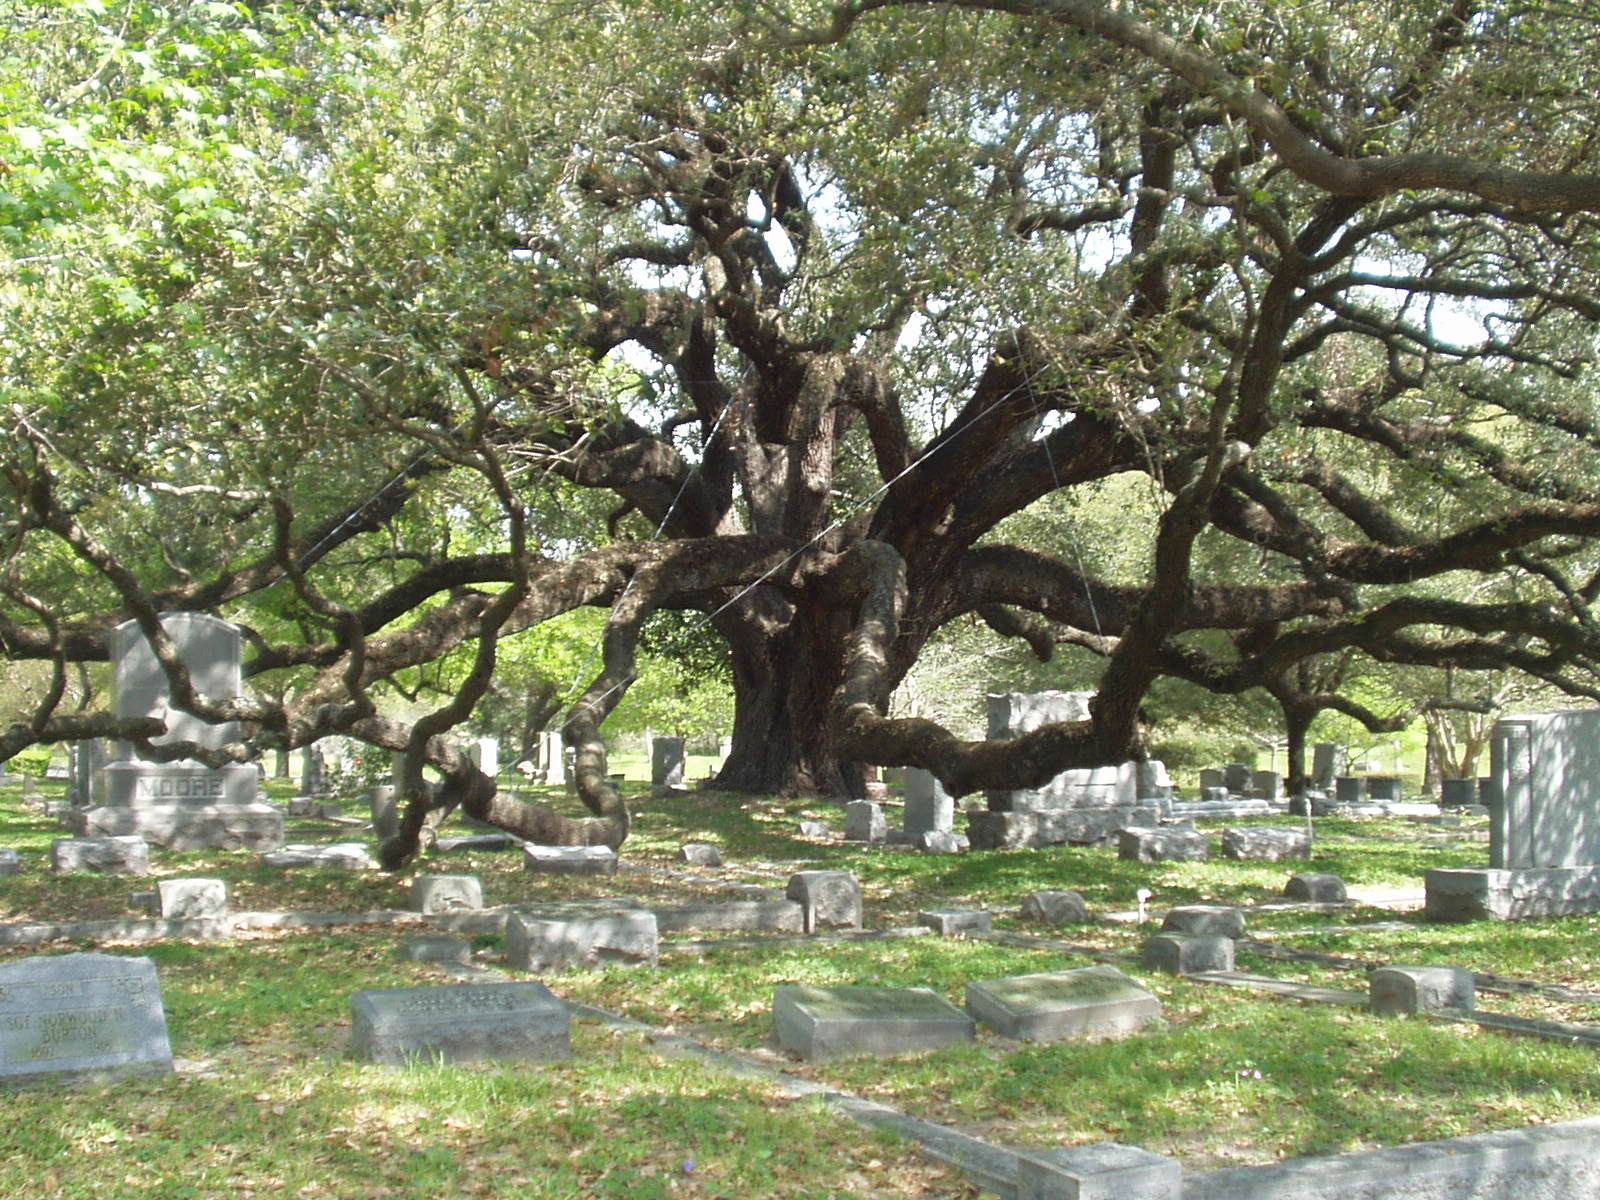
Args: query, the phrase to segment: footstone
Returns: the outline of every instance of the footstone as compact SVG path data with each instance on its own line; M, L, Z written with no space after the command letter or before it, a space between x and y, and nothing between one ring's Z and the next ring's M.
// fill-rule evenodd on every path
M853 873L845 871L814 870L798 872L791 877L786 888L786 897L801 904L804 914L804 932L815 933L820 927L858 929L863 927L863 906L860 885Z
M906 773L905 802L903 825L905 832L913 836L934 832L949 833L953 831L954 801L932 773L922 768L909 768Z
M0 851L0 877L7 877L17 875L20 870L20 857L16 850L3 847Z
M1204 861L1209 857L1210 843L1206 835L1192 828L1175 827L1158 829L1137 827L1122 830L1118 836L1118 855L1121 860L1148 862L1168 860L1179 861Z
M1101 965L1073 970L967 983L965 1004L974 1017L1004 1036L1021 1040L1045 1041L1069 1038L1116 1037L1136 1030L1161 1013L1160 1000L1113 966Z
M1291 876L1285 887L1284 896L1288 899L1319 903L1331 903L1342 904L1348 901L1347 890L1341 878L1335 875L1320 873L1308 873Z
M1211 936L1237 939L1243 937L1246 925L1244 914L1240 909L1228 906L1215 906L1195 905L1175 907L1168 912L1163 921L1162 930L1202 936Z
M262 865L284 869L316 868L339 870L368 870L377 867L367 847L360 843L335 843L326 845L308 844L294 844L260 855Z
M723 858L718 846L706 843L687 843L680 848L680 858L683 862L702 867L723 867Z
M1476 869L1433 869L1425 873L1426 916L1429 921L1512 920L1600 912L1600 866L1514 870Z
M632 901L573 902L518 906L508 913L506 925L507 964L520 970L538 970L577 966L596 966L605 961L654 966L659 962L658 927L654 913Z
M1415 1014L1447 1010L1472 1011L1475 1007L1475 984L1471 970L1446 966L1392 966L1373 970L1369 982L1369 1004L1372 1012L1383 1014Z
M783 898L773 898L697 904L653 905L650 910L655 914L659 933L694 931L746 931L799 933L804 932L804 909L799 903Z
M435 850L439 852L448 852L461 850L490 852L507 850L522 845L514 836L504 833L487 833L439 838L435 845Z
M1116 1142L1101 1143L1019 1154L1015 1200L1180 1200L1184 1175L1180 1161Z
M1141 964L1148 970L1180 975L1219 971L1230 972L1234 970L1235 956L1235 940L1226 937L1179 934L1160 934L1147 939L1142 951Z
M886 841L887 825L880 805L874 801L856 800L846 804L846 840L850 841L876 843Z
M481 880L475 875L420 875L413 880L410 891L409 904L411 910L426 915L448 912L477 911L484 907Z
M307 817L314 816L320 802L313 797L301 795L289 798L286 804L286 814L291 817Z
M161 880L157 885L157 911L161 917L171 920L189 920L218 918L227 914L227 885L222 879L191 878L187 879Z
M399 949L400 957L409 961L448 963L465 965L471 961L471 944L464 939L439 936L412 938L403 942Z
M986 932L992 929L992 914L985 910L955 909L920 910L917 917L918 924L931 929L943 936L954 936L967 932Z
M142 1074L163 1074L172 1071L172 1058L155 965L148 959L95 954L71 954L27 959L0 965L0 1085L13 1087L52 1081L67 1082Z
M819 840L831 840L834 836L834 831L827 823L816 821L803 821L799 823L797 832L800 837Z
M960 853L967 843L965 838L952 832L942 831L926 831L916 836L913 844L924 853L944 855Z
M524 869L529 872L542 873L588 875L612 875L617 871L618 859L614 850L605 846L581 846L575 847L528 845L524 847Z
M1266 861L1278 861L1293 857L1309 857L1311 848L1311 833L1302 828L1250 826L1226 828L1222 836L1222 853L1225 858L1237 860Z
M52 862L54 871L59 874L89 872L111 874L147 875L150 871L149 845L137 836L114 837L57 839L52 844Z
M776 1036L781 1047L809 1062L854 1054L890 1055L917 1052L974 1040L974 1020L930 989L836 986L780 985L774 989L773 1013Z
M1075 891L1040 891L1030 895L1024 900L1021 910L1021 919L1041 921L1056 925L1088 922L1091 918L1084 897Z
M456 1062L483 1060L558 1061L570 1058L570 1013L567 1006L538 981L357 992L352 998L352 1052L359 1059L397 1067L415 1061L442 1060Z

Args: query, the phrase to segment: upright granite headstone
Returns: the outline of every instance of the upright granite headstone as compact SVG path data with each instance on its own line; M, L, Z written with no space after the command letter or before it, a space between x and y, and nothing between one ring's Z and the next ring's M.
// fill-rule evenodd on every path
M161 763L142 758L131 743L117 743L117 759L101 770L102 803L82 813L73 827L84 836L136 835L153 844L173 849L248 848L268 851L283 843L283 813L257 799L259 774L252 763L233 763L214 769L193 758ZM157 744L185 741L213 750L239 738L235 723L211 724L190 713L171 707L170 684L140 626L132 619L114 628L109 640L114 669L114 708L119 717L154 716L164 721L168 732L152 740ZM232 699L240 694L240 638L237 626L200 612L164 613L161 624L187 668L196 691L211 702Z
M1334 786L1335 780L1346 772L1347 758L1344 748L1336 744L1320 743L1313 746L1313 763L1311 775L1311 785L1321 791L1330 791Z
M1230 763L1223 770L1223 783L1230 793L1242 794L1250 789L1253 771L1250 765L1242 763Z
M920 768L910 768L906 771L903 828L905 833L913 837L932 832L948 833L953 831L954 801L931 771Z
M149 959L85 953L27 959L0 965L0 1087L171 1072L172 1058L155 966Z
M327 796L330 792L325 757L320 746L311 745L302 748L302 762L301 793L306 796L317 797Z
M683 784L685 777L685 756L684 739L680 737L660 737L652 739L652 786L675 786Z

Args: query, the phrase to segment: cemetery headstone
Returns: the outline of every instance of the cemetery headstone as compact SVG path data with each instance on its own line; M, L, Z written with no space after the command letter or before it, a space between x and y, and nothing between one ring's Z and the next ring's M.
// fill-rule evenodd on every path
M471 962L471 944L464 939L445 936L428 936L405 939L398 948L400 957L409 961L465 965Z
M1396 803L1402 800L1401 777L1392 775L1371 775L1366 778L1368 800L1385 803Z
M1116 1037L1136 1030L1161 1014L1161 1001L1121 971L1107 964L1067 971L1011 977L998 980L968 982L966 989L966 1006L975 1018L1005 1037L1021 1040L1046 1041L1062 1039Z
M57 839L52 843L52 869L59 874L91 872L95 873L147 875L150 871L149 845L136 835L108 837Z
M1335 793L1337 801L1342 804L1364 803L1367 799L1367 781L1366 777L1350 776L1340 776L1335 781Z
M1312 785L1322 791L1331 790L1335 785L1335 780L1346 773L1347 757L1343 747L1335 744L1321 743L1313 746L1313 763L1311 777Z
M831 840L834 836L834 831L827 823L813 820L806 820L799 823L797 831L800 837L818 840Z
M529 844L524 846L524 870L536 873L586 875L614 875L618 865L617 853L608 846L548 846Z
M493 737L478 737L470 741L467 746L467 754L479 771L491 779L497 778L499 771L499 741Z
M847 841L879 843L887 839L887 824L880 804L867 800L856 800L846 804L846 828L845 837Z
M352 999L352 1051L358 1059L394 1066L437 1060L460 1062L483 1060L558 1061L570 1058L570 1010L541 983L528 981L356 992Z
M1282 774L1271 770L1254 771L1251 776L1250 790L1269 802L1278 803L1284 799L1284 780Z
M1309 857L1311 850L1311 835L1306 829L1290 827L1243 826L1225 828L1222 837L1222 853L1225 858L1237 860L1276 861L1294 857Z
M1383 1014L1415 1014L1446 1010L1471 1011L1475 1008L1475 985L1473 973L1463 968L1444 966L1391 966L1373 970L1369 980L1369 1005L1372 1012Z
M0 877L9 877L20 873L20 857L16 850L8 848L0 848Z
M102 789L100 772L112 759L105 742L99 739L88 739L73 743L69 748L69 784L66 798L70 803L79 807L87 807L101 800Z
M84 811L74 826L84 836L138 835L150 843L172 849L250 848L270 851L283 843L283 812L258 800L259 774L253 764L236 762L216 769L192 759L163 763L141 758L131 743L117 743L116 759L100 770L101 792L98 805ZM118 717L155 716L165 722L167 732L154 740L157 744L185 741L213 750L240 739L237 723L210 724L195 715L173 708L168 679L137 621L129 620L113 629L109 641L114 671L113 706ZM241 691L239 628L205 613L164 613L160 623L189 672L195 691L212 702L235 699Z
M1025 899L1021 908L1021 917L1025 920L1043 921L1053 925L1088 922L1091 918L1084 897L1076 891L1059 890L1034 892Z
M904 821L903 830L912 837L931 832L952 833L954 826L954 801L932 773L922 768L909 768L906 772Z
M1191 905L1171 908L1163 919L1162 930L1201 936L1212 936L1236 939L1243 937L1246 925L1244 913L1241 909L1228 906Z
M399 815L395 786L391 784L374 786L369 794L369 801L374 837L381 843L397 837L399 829Z
M1169 933L1155 935L1146 941L1141 954L1141 963L1148 970L1179 975L1186 975L1210 972L1232 972L1235 964L1235 943L1229 937Z
M1340 876L1324 873L1305 873L1292 876L1285 886L1284 894L1287 899L1318 903L1343 904L1348 900L1346 888Z
M913 844L923 853L945 855L958 853L967 847L966 837L947 831L926 831L916 836Z
M1160 828L1132 827L1118 831L1118 858L1127 861L1152 862L1168 860L1179 861L1206 861L1210 852L1210 840L1206 835L1191 827L1169 826Z
M1440 800L1443 807L1461 807L1477 804L1477 779L1447 779L1440 782Z
M1135 776L1136 799L1140 801L1171 802L1173 795L1173 782L1163 760L1151 759L1136 763Z
M541 970L577 966L594 966L606 961L655 966L659 959L658 926L654 912L630 900L599 900L517 906L508 913L506 925L507 964L520 970Z
M15 1087L53 1081L63 1082L171 1072L172 1058L156 970L152 960L88 953L29 958L0 965L0 1086Z
M686 843L680 849L680 857L683 862L697 866L715 868L723 866L723 858L720 850L717 846L707 843Z
M324 845L312 844L292 844L284 846L279 850L263 853L259 860L262 865L283 869L316 868L339 870L368 870L377 867L366 845L359 843L333 843Z
M157 910L163 918L171 920L215 919L227 915L227 884L221 879L188 878L182 879L162 880L157 883Z
M450 912L477 911L484 907L481 882L476 875L419 875L412 882L409 899L410 910L426 915Z
M1226 766L1223 773L1223 784L1232 793L1243 793L1250 789L1253 771L1251 765L1240 763L1233 763Z
M26 804L38 804L41 800L41 794L38 789L38 781L32 774L23 775L22 799Z
M968 932L986 932L992 929L992 914L985 910L942 908L919 911L917 919L919 925L932 929L942 936L955 936Z
M863 922L863 905L860 883L851 871L810 870L795 873L789 880L785 894L787 899L800 903L804 913L803 925L805 933L816 933L820 927L861 929Z
M1203 796L1209 789L1221 789L1226 790L1226 777L1223 770L1211 768L1202 768L1198 774L1198 787Z
M930 989L839 986L780 985L774 989L773 1012L775 1030L779 1046L809 1062L854 1054L890 1055L917 1052L974 1040L974 1020Z
M683 784L685 777L685 754L684 739L680 737L656 737L651 742L652 762L652 785L675 787Z
M302 748L302 762L301 793L307 796L320 798L328 795L330 791L324 754L320 746L311 745Z

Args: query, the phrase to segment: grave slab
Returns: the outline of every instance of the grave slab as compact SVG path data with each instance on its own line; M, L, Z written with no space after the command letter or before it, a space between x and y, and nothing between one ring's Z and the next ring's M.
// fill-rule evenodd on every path
M1512 920L1600 912L1600 866L1514 870L1478 869L1435 869L1425 872L1425 914L1429 921Z
M688 864L705 867L720 867L725 864L720 850L717 846L707 843L686 843L680 849L680 860Z
M815 933L820 927L858 929L863 928L863 905L860 885L853 873L846 871L812 870L798 872L791 877L786 888L786 897L801 904L804 914L804 933Z
M1183 1179L1181 1162L1136 1147L1109 1142L1018 1155L1016 1200L1181 1200Z
M612 875L616 873L618 862L616 852L607 846L547 846L530 844L524 846L524 870L537 873L587 875Z
M1280 861L1287 858L1308 858L1311 850L1311 833L1304 828L1255 826L1225 828L1222 835L1222 855L1228 859L1254 861Z
M1168 911L1163 920L1162 930L1200 936L1212 936L1236 939L1243 937L1246 923L1243 911L1232 906L1192 905L1175 907Z
M163 1074L172 1071L172 1058L155 965L148 959L87 953L31 958L0 965L0 1087L21 1087L50 1082L73 1082L141 1074Z
M399 947L399 956L409 961L466 964L471 961L471 945L464 939L442 936L407 938Z
M1147 939L1141 954L1141 964L1148 970L1178 975L1185 975L1220 971L1229 972L1235 970L1235 944L1233 938L1182 934L1160 934Z
M1179 826L1163 828L1134 827L1121 830L1118 835L1118 855L1120 860L1145 862L1168 861L1204 861L1209 857L1210 841L1206 835L1194 829Z
M1344 882L1336 875L1324 873L1303 873L1292 876L1285 885L1284 895L1287 899L1318 903L1345 903L1349 900Z
M1469 1012L1475 1009L1475 986L1473 973L1467 969L1448 966L1397 966L1374 969L1369 979L1369 1006L1372 1012L1382 1014L1413 1014L1452 1010Z
M1025 920L1037 920L1057 925L1071 923L1083 923L1091 919L1084 897L1078 891L1037 891L1025 899L1021 908L1021 917Z
M52 842L52 864L57 874L89 872L111 874L147 875L150 871L149 846L140 837L130 836L58 839Z
M918 924L932 929L943 936L955 936L970 931L986 932L992 929L992 914L986 910L948 908L919 911L917 918Z
M656 915L658 933L693 931L758 931L804 933L804 909L799 903L780 897L762 900L742 900L716 903L652 906L651 911Z
M376 867L367 846L361 843L335 843L326 845L310 844L292 844L259 856L262 865L285 869L314 868L340 870L370 870Z
M483 1060L558 1061L570 1058L570 1009L541 983L529 981L357 992L352 998L352 1052L358 1059L394 1066L437 1060L456 1062Z
M484 907L481 881L476 875L420 875L413 880L410 891L409 910L427 915L449 912L479 911Z
M1161 1001L1121 971L1107 964L1067 971L1011 977L998 980L968 982L965 1002L975 1018L1004 1036L1021 1040L1045 1041L1067 1039L1117 1037L1134 1031L1161 1014Z
M227 885L222 879L189 878L185 879L162 880L157 883L157 898L156 911L162 918L170 920L189 920L219 918L225 916L227 911Z
M586 901L517 906L508 912L506 920L506 959L509 966L522 970L540 970L572 966L595 966L607 961L653 966L659 962L658 928L655 914L632 900Z
M974 1020L930 989L841 986L780 985L774 989L773 1010L776 1039L784 1049L810 1062L854 1054L892 1055L917 1052L973 1040L975 1033Z

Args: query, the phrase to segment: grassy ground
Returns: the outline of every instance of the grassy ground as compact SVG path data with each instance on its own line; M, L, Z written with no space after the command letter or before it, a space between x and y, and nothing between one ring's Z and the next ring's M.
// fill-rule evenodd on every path
M436 968L400 960L395 945L413 931L348 925L330 932L259 932L227 942L95 947L155 960L180 1071L173 1077L12 1097L0 1136L0 1197L313 1195L317 1196L971 1196L967 1184L912 1152L766 1086L665 1057L645 1038L580 1022L568 1064L380 1069L347 1058L349 999L355 990L449 982ZM1127 969L1162 998L1164 1020L1124 1042L1017 1045L981 1031L975 1044L905 1059L792 1064L771 1044L771 987L789 981L931 986L959 1005L966 981L1087 965L1085 955L930 937L858 944L695 942L664 938L662 968L555 972L539 976L561 997L604 1007L1009 1145L1055 1145L1112 1138L1181 1157L1194 1170L1446 1136L1600 1113L1600 1063L1594 1050L1266 997ZM1019 904L1032 890L1073 888L1099 913L1135 908L1137 889L1151 888L1153 909L1190 902L1271 903L1291 869L1277 863L1132 864L1103 848L934 856L800 840L800 819L843 820L835 806L690 795L640 799L623 871L608 881L527 875L513 853L453 853L422 861L413 872L477 873L490 904L620 893L655 902L721 894L692 876L780 886L801 865L850 868L863 880L870 927L902 926L929 905L987 906L1000 929L1036 933L1100 951L1135 951L1152 927L1110 922L1048 930L1021 922ZM1240 970L1361 990L1373 962L1445 963L1579 989L1600 988L1600 917L1503 925L1429 926L1410 913L1362 907L1336 914L1252 912L1251 929L1282 946L1336 956L1350 965L1289 962L1240 953ZM1330 871L1357 885L1417 887L1427 867L1483 865L1487 852L1473 829L1320 819L1315 857L1292 870ZM128 894L149 881L48 874L48 844L60 831L18 803L16 789L0 793L0 844L23 852L24 873L0 882L0 921L131 917ZM160 875L225 878L234 910L403 908L410 876L270 871L242 853L158 855ZM1600 1023L1600 1008L1581 998L1539 994L1479 998L1482 1009ZM675 859L683 841L716 842L730 864L719 872L684 868ZM355 840L360 829L291 821L289 841ZM0 949L0 961L88 946ZM479 960L496 967L500 940L477 939ZM1362 929L1377 920L1404 922L1401 930Z

